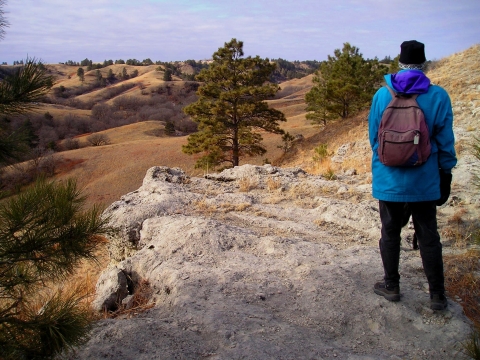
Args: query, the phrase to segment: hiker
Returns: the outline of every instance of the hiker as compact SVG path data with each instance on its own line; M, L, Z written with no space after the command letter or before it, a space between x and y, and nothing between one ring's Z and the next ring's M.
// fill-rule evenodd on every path
M416 40L402 42L399 63L400 70L397 74L385 74L386 86L379 89L374 96L369 116L369 139L373 153L372 160L372 196L379 200L379 212L382 225L379 245L384 271L384 281L374 284L374 292L390 301L400 301L400 284L399 266L402 220L404 216L404 207L407 203L412 216L423 265L429 286L431 310L444 310L448 304L445 295L442 250L439 234L437 230L436 207L442 205L448 200L452 178L451 171L457 161L454 147L453 116L450 98L445 90L439 86L431 84L430 80L423 72L426 62L424 44ZM405 148L404 144L392 151L393 141L383 141L391 159L380 158L384 155L383 150L379 152L380 142L378 138L385 135L379 134L380 124L386 109L394 98L403 101L415 101L421 111L414 112L426 126L426 137L417 132L407 148L419 143L428 153L422 155L420 150L416 150L407 162L400 164L393 158L401 155ZM398 112L397 108L388 112Z

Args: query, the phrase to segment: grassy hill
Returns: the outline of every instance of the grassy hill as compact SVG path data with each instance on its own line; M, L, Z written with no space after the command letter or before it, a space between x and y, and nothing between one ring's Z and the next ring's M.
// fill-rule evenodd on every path
M194 168L196 157L182 153L181 148L187 141L187 133L195 127L182 112L182 108L196 99L195 91L198 84L174 75L172 81L163 81L163 73L157 65L139 66L116 64L98 70L103 78L107 78L109 70L118 77L103 87L96 87L98 74L97 70L85 71L85 79L82 83L76 74L78 67L58 64L47 66L49 72L57 78L48 103L40 104L36 113L29 116L38 132L45 137L45 144L53 143L61 150L65 142L62 138L75 138L81 148L55 153L58 163L55 177L59 179L75 177L89 196L89 204L100 202L107 205L139 187L147 169L156 165L180 167L192 175L200 175L204 172ZM280 136L266 133L262 134L268 152L262 157L242 158L241 163L262 164L266 161L282 166L300 166L311 172L321 173L329 169L337 173L353 167L359 172L370 172L370 152L367 136L367 110L355 118L330 122L326 128L314 127L306 118L304 96L312 86L312 74L280 83L281 89L274 99L268 101L269 105L284 112L288 121L281 125L286 131L303 139L297 143L295 151L286 155L277 147L282 144ZM466 109L476 102L478 110L478 88L480 69L477 61L480 49L478 45L463 52L438 61L428 74L433 81L447 88L457 109ZM355 145L355 152L338 163L330 159L320 164L313 160L314 148L321 144L327 144L330 154L335 155L338 148L346 143ZM87 136L94 131L104 134L110 139L109 145L93 147L88 145ZM174 122L178 136L165 136L164 129L167 122ZM124 67L129 75L138 72L137 76L124 80L118 79ZM455 113L457 118L467 117L459 110ZM183 71L187 71L190 65L183 64Z
M193 175L201 175L203 171L193 168L198 157L185 155L181 150L183 145L187 143L187 135L196 130L196 125L181 110L196 99L196 91L199 85L194 81L186 81L184 74L191 75L198 71L192 61L181 64L138 66L117 64L91 70L83 65L84 79L77 76L78 67L64 64L46 65L48 72L55 77L56 81L48 98L40 104L35 112L12 120L13 128L23 126L27 120L32 130L38 137L36 141L40 147L55 149L55 179L76 178L88 196L88 205L99 202L107 205L139 187L147 169L155 165L178 167ZM307 138L318 132L305 118L304 95L312 85L312 75L300 79L296 78L281 84L282 91L270 102L271 106L282 110L289 120L282 126L292 134ZM265 157L243 158L242 163L262 164L266 162L280 163L282 155L280 136L264 133L264 144L268 151ZM89 136L95 133L110 139L107 146L90 146ZM164 81L164 68L173 69L176 65L180 71L173 73L172 81ZM175 136L167 136L164 129L168 122L175 125ZM28 172L25 167L11 170L19 173L19 177ZM303 64L295 64L306 74L308 69ZM7 73L9 68L2 67Z

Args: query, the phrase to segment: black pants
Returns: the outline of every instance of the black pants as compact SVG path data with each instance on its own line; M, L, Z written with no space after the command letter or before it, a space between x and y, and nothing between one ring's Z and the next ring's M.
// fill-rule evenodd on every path
M442 247L437 229L436 210L435 200L427 202L412 202L408 203L411 210L414 226L417 237L424 270L429 284L429 289L431 294L444 294L444 278L442 252ZM400 276L398 271L399 265L401 237L401 229L403 225L404 209L405 203L401 202L395 202L379 201L380 218L382 223L381 236L379 243L381 255L385 273L384 278L387 287L399 285Z

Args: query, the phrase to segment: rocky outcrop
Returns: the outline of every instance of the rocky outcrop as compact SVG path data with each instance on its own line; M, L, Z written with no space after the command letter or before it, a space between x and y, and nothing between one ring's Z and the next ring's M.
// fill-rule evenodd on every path
M453 345L469 334L469 324L458 304L450 300L448 311L431 312L419 255L405 243L402 253L402 302L391 303L373 293L373 283L382 277L381 259L377 249L380 226L376 202L370 196L369 176L340 174L334 182L297 168L285 169L269 166L244 165L202 178L188 177L179 169L156 167L149 169L141 187L110 206L105 213L120 230L110 241L111 264L97 283L96 309L114 308L135 291L136 284L146 280L151 286L154 307L130 319L101 321L94 329L91 340L74 355L84 360L104 357L150 359L196 358L231 359L238 358L261 359L266 358L303 359L320 358L363 359L392 358L450 359L455 352ZM131 283L125 284L122 275Z

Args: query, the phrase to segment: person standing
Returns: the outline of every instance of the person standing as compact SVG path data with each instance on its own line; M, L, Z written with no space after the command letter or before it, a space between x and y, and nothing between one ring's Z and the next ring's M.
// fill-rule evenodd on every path
M410 208L417 237L424 270L429 284L430 306L433 310L441 310L446 308L448 304L445 294L442 249L440 238L437 228L436 207L445 203L449 198L452 176L451 171L457 161L454 147L453 114L450 98L446 91L439 86L433 85L423 71L426 65L425 48L424 44L415 40L402 42L399 62L400 72L385 75L385 80L388 87L382 87L374 95L369 115L369 138L372 151L372 196L379 200L379 210L382 227L379 245L384 271L384 281L374 284L374 292L390 301L400 301L400 284L399 265L402 221L405 204ZM378 152L379 144L379 128L383 113L393 98L391 89L395 96L407 97L416 96L416 100L424 116L430 138L431 151L429 157L423 164L415 166L389 166L380 161Z

